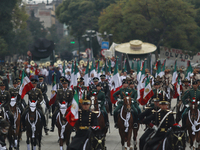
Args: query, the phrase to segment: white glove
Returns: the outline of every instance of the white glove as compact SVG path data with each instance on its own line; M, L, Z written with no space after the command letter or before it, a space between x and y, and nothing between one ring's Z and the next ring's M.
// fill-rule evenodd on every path
M189 106L189 104L184 105L188 108Z
M152 128L153 129L156 131L158 130L158 127L154 125Z

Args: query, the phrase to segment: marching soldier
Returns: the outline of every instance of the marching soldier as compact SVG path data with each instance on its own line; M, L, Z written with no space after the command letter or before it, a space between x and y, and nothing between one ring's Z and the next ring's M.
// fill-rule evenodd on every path
M139 121L142 125L143 124L143 120L150 116L156 112L160 109L159 106L159 100L160 98L158 97L156 98L154 98L153 101L154 102L153 105L152 105L139 115ZM144 134L140 137L139 144L140 150L143 150L143 148L145 144L147 138L152 132L152 131L148 125L147 127ZM154 124L155 124L155 121L150 122Z
M78 83L78 86L74 86L74 91L78 91L76 92L79 93L79 99L82 99L83 94L84 90L87 90L87 88L88 87L84 86L84 78L81 77L77 79Z
M145 147L148 147L150 149L166 137L166 134L169 128L172 127L173 127L174 123L175 123L174 118L172 111L169 111L168 108L169 102L164 99L166 98L162 99L161 100L159 103L161 110L160 110L156 112L150 116L143 120L143 123L148 125L155 131L155 135L153 136L152 134L151 140L149 140L146 144L145 143L140 143L143 144L145 144L145 145ZM153 124L154 122L156 124ZM153 123L152 122L153 120Z
M56 88L58 89L62 89L63 88L62 83L65 78L66 77L62 76L59 78L60 82L58 84L57 82Z
M96 85L96 89L94 89L93 88L92 93L96 93L97 95L97 100L99 105L100 103L100 109L103 113L104 118L105 120L106 126L109 126L108 115L108 114L105 107L105 95L104 91L100 90L103 89L101 87L101 83L99 83Z
M47 94L47 87L46 83L42 82L44 81L44 76L39 76L39 83L37 84L37 88L41 90L43 96L46 104L47 109L49 109L50 108L49 103L49 101L46 92Z
M119 95L119 98L122 99L124 98L123 92L126 96L127 95L131 93L131 89L129 88L128 87L128 83L125 79L123 82L123 87L118 91L113 94L114 99L117 100L117 95ZM114 116L115 128L118 128L117 124L118 116L120 110L124 103L125 102L121 101L117 103L119 104L118 105L115 109L114 112ZM136 108L132 105L131 104L132 111L133 109L132 113L135 118L136 118L136 117L138 113ZM135 122L134 125L135 127Z
M44 116L44 114L42 110L42 108L40 104L42 102L43 98L43 97L42 93L40 89L36 88L38 80L36 79L31 79L32 84L34 88L27 93L28 94L28 98L30 101L34 100L37 104L36 106L39 113L40 113L41 119L43 123L45 132L47 135L47 133L49 129L47 127L46 120ZM26 130L25 123L25 117L29 110L29 109L30 108L26 107L22 115L22 119L23 129L24 132Z
M71 143L69 146L70 150L82 150L85 143L87 139L89 139L91 131L89 128L91 127L96 128L97 128L98 122L97 116L89 110L90 106L90 100L86 99L83 99L81 105L82 105L81 109L82 108L79 112L79 118L75 125L76 129L77 129L76 134Z
M181 68L179 69L181 80L184 80L185 79L185 75L183 69L184 68Z
M68 88L69 81L68 80L64 78L63 83L62 81L62 85L63 89L58 89L56 99L56 103L55 101L56 108L54 112L53 113L52 119L51 130L49 131L53 132L54 131L54 127L56 119L56 117L59 112L59 103L62 103L64 100L67 104L68 102L68 107L70 106L73 98L73 91Z
M165 72L165 76L164 74L163 79L164 81L167 77L168 79L169 84L173 83L172 82L172 74L170 74L170 69L166 69Z
M186 99L189 99L187 98L191 99L200 100L200 90L198 89L198 85L197 81L193 81L192 86L192 88L185 92L182 98L182 101L185 106L187 103ZM182 115L182 125L184 126L186 125L187 113L189 111L189 107L188 109L187 107ZM200 109L200 106L197 107Z
M198 69L194 69L193 72L194 76L193 74L193 80L200 80L200 76L199 71Z
M2 82L0 82L0 103L2 107L4 107L5 110L9 117L9 120L12 127L14 130L14 117L11 111L10 110L9 106L11 99L11 97L9 91L6 91L5 88L5 84Z
M189 84L190 83L190 79L189 81L186 77L183 81L182 79L183 86L182 84L182 96L183 96L185 92L191 88Z

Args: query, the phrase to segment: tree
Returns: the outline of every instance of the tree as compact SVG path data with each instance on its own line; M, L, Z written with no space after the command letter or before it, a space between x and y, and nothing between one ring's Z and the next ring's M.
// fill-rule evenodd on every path
M7 48L7 44L5 40L1 37L0 38L0 55L2 60L2 56L3 57L8 53Z
M113 41L118 43L125 42L135 39L139 39L143 41L153 43L158 47L162 45L163 46L172 47L190 51L194 52L194 55L198 50L198 43L199 39L198 32L199 28L194 19L196 13L192 5L182 0L147 0L149 1L143 0L129 0L125 3L119 3L113 4L106 8L99 18L100 33L106 30L110 33L114 33Z
M70 34L76 37L81 37L85 32L88 29L98 30L98 16L100 16L100 12L109 5L109 4L114 2L114 0L69 0L65 0L57 7L56 11L56 15L58 19L61 23L66 23L64 24L69 25L70 30Z
M55 25L52 25L51 27L46 30L48 30L48 34L46 35L46 39L54 41L55 44L56 42L56 44L60 41L59 38L58 34L57 33L57 29Z

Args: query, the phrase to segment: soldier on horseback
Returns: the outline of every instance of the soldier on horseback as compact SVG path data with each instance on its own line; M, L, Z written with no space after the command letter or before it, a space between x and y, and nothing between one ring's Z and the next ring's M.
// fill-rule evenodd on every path
M182 98L182 101L185 106L187 103L186 99L190 98L191 99L200 100L200 90L198 88L198 84L196 80L194 82L193 80L192 87L192 88L185 92ZM182 125L185 126L186 124L187 114L189 110L189 106L188 108L186 108L182 115ZM200 105L198 108L200 109Z
M0 102L4 108L9 117L8 120L9 118L10 123L12 128L15 129L14 124L14 117L9 107L10 101L11 101L11 97L9 91L6 91L5 88L5 84L2 82L0 82Z
M6 147L5 136L8 132L9 128L9 124L6 120L1 117L3 116L0 116L0 150L6 150Z
M42 93L40 89L36 88L38 80L33 78L32 80L31 78L32 85L35 87L26 94L28 94L28 98L31 102L33 100L37 103L36 107L37 105L37 109L40 114L42 122L43 122L45 132L47 135L47 133L49 129L47 128L46 119L45 120L44 114L42 110L42 108L40 104L42 102L43 98L43 97ZM22 118L21 118L23 126L23 131L27 130L26 129L25 124L25 119L27 112L28 114L29 108L28 106L27 106L24 111L22 115Z
M113 94L113 96L115 99L116 100L117 100L117 96L121 98L119 99L123 99L124 97L123 92L126 96L127 95L131 94L131 90L132 89L128 88L128 81L124 80L123 81L123 87L118 91ZM114 116L115 128L118 128L117 124L118 116L120 110L123 105L124 101L119 101L117 106L114 111ZM135 109L134 105L131 105L132 113L132 115L137 119L134 119L135 123L134 121L134 127L135 127L139 126L137 124L138 119L137 121L138 112L136 108ZM136 93L132 93L131 97L134 98L135 95L132 95Z
M154 132L151 136L149 141L145 144L145 148L143 149L151 149L166 137L168 129L171 127L173 127L175 120L174 122L174 117L172 111L168 110L168 108L169 102L165 100L165 96L163 95L160 102L159 101L159 105L161 109L154 113L150 116L143 120L143 123L149 125L154 131ZM152 122L153 120L153 124Z
M82 101L82 108L79 112L79 118L75 125L76 129L77 129L76 134L71 143L69 147L70 149L71 150L82 150L84 146L86 147L91 132L89 128L93 126L94 127L96 127L98 124L97 116L89 110L90 106L90 100L86 99L85 99L83 100Z
M55 101L56 108L53 114L52 119L51 130L49 131L53 132L54 131L54 127L57 114L58 114L60 109L59 108L59 103L62 103L64 100L67 104L68 102L68 107L70 106L73 98L73 91L68 88L69 81L65 78L64 79L62 83L63 89L60 89L57 91L56 102Z
M95 94L97 96L98 104L100 104L100 109L103 114L107 128L109 125L108 114L106 110L105 103L105 95L104 91L101 90L101 83L99 83L96 85L96 89L94 89L92 90L92 94Z
M46 105L47 109L49 109L50 108L49 103L49 101L46 92L47 94L47 84L43 82L44 80L44 76L39 76L39 83L37 84L37 88L41 90L42 92L42 94L44 98Z

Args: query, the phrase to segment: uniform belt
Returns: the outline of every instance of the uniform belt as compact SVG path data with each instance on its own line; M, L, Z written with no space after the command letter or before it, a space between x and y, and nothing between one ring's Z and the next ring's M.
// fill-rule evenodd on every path
M79 129L84 130L88 130L90 128L87 126L80 126Z
M165 132L165 128L160 128L160 132Z

